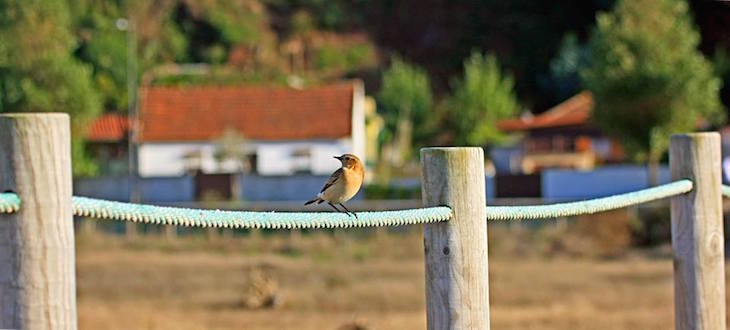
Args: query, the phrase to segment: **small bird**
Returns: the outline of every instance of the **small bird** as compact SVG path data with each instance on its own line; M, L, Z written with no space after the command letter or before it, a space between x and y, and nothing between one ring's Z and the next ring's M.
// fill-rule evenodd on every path
M303 205L308 205L316 202L318 204L326 202L338 212L343 212L334 205L338 204L344 208L346 215L351 213L357 218L356 214L345 207L344 203L353 197L359 190L364 178L364 169L360 160L357 156L350 154L343 154L345 155L333 157L341 161L342 166L331 175L315 199L308 201Z

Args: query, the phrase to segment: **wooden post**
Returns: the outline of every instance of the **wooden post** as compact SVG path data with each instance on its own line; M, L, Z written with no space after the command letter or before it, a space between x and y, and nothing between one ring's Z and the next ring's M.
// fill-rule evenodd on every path
M452 208L453 217L450 221L424 225L424 241L426 276L427 322L428 329L489 329L489 293L485 181L483 152L482 148L426 148L421 150L422 182L422 199L425 206L448 206Z
M21 202L20 212L0 216L0 328L21 329L76 329L75 265L73 219L71 205L72 183L69 119L68 114L54 113L37 114L0 114L0 191L13 191L19 195Z
M694 181L693 191L671 198L671 224L673 255L674 261L675 329L726 329L724 261L724 245L722 213L720 135L716 133L697 133L671 136L670 142L670 160L671 176L672 180L687 179Z

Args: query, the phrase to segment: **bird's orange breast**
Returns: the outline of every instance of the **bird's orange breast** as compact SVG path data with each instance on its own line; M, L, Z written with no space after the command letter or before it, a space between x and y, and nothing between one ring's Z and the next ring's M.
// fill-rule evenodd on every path
M363 179L363 175L362 171L353 170L349 169L345 169L344 172L345 183L345 187L344 192L347 200L353 197L359 190L361 186Z
M320 198L333 203L342 203L347 201L353 197L359 190L363 180L363 175L359 172L351 169L343 168L342 178L337 181L323 192L321 194Z

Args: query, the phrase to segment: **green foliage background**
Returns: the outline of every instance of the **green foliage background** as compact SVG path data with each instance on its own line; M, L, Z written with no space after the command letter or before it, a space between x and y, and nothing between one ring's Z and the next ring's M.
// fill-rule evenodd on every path
M0 112L68 112L72 119L72 150L74 175L93 175L96 169L95 164L84 156L82 135L85 125L101 111L101 98L91 79L91 68L73 57L74 39L71 33L69 10L65 2L34 0L5 0L0 3L0 80Z
M78 176L97 173L95 163L84 155L83 126L103 112L127 113L127 60L135 61L133 77L137 84L286 84L293 76L304 85L346 78L363 78L368 93L377 95L379 110L386 122L381 141L392 142L400 131L406 131L412 148L427 145L486 145L505 141L495 127L496 121L518 114L524 106L539 112L588 87L596 98L595 122L622 139L636 160L657 159L666 148L667 136L673 132L693 130L697 121L719 124L725 116L719 97L721 82L716 75L730 82L723 47L730 45L730 33L718 28L705 32L705 41L693 25L689 3L681 0L633 1L590 0L577 3L566 0L490 2L455 1L423 3L418 1L270 0L143 1L139 0L94 1L0 0L0 111L64 111L72 115L74 170ZM207 73L164 73L163 67L200 62L209 66ZM304 67L292 67L286 44L304 49ZM135 26L134 32L121 31L116 22L125 17ZM688 1L702 16L717 8ZM703 57L698 48L715 51L715 67ZM236 51L246 59L241 65L228 63ZM613 8L610 13L594 13ZM392 54L402 54L389 62Z
M433 102L433 98L429 78L427 74L422 68L406 62L398 57L394 57L389 68L384 73L382 79L382 86L378 95L378 103L379 109L384 115L386 126L386 141L392 140L397 132L399 121L410 120L414 129L411 137L414 143L422 143Z
M592 35L590 43L591 54L589 64L582 74L586 87L594 93L595 101L594 120L609 133L621 139L629 152L638 160L656 161L667 148L669 135L673 133L693 131L701 119L717 124L724 120L723 108L719 96L721 81L714 75L712 65L697 49L701 35L694 29L686 2L675 0L623 0L618 3L612 12L598 15L596 28Z
M518 114L520 107L514 89L514 81L511 76L502 74L497 60L494 55L483 55L478 52L474 52L464 63L463 80L454 82L454 93L450 101L451 115L456 123L455 140L456 145L474 145L479 146L491 143L498 143L504 136L496 129L496 122L501 119L505 119Z

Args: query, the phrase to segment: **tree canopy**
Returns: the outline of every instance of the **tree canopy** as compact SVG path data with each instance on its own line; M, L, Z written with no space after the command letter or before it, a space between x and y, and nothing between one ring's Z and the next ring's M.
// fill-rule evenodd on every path
M65 2L61 1L26 0L2 0L0 4L0 80L0 112L68 112L72 119L72 149L74 169L74 174L94 174L95 166L84 157L82 136L85 125L101 111L100 95L91 83L91 69L73 57L74 39L71 33L69 10Z
M284 84L295 80L304 85L345 78L362 78L369 93L377 94L378 104L388 123L383 138L416 147L426 144L460 144L481 145L499 141L501 137L494 127L495 121L521 111L517 100L539 111L587 86L597 98L596 121L618 135L624 135L627 148L640 159L649 157L651 140L665 141L669 132L694 128L688 125L702 119L717 123L721 107L716 96L719 83L698 51L699 33L694 32L687 3L677 0L619 1L613 12L600 15L588 48L585 42L596 11L611 8L615 0L547 3L524 0L482 3L446 1L423 4L415 1L273 0L146 1L132 0L105 1L83 0L39 1L0 0L0 111L64 111L73 115L75 173L93 174L93 164L79 160L83 155L80 128L102 111L124 114L128 110L127 79L137 79L137 85L226 84ZM717 19L700 19L705 37L701 46L708 53L730 45ZM720 5L692 1L697 17L721 17L728 9ZM403 54L391 64L381 55ZM134 61L132 77L128 77L126 62ZM730 81L730 70L715 73ZM667 146L656 145L653 158ZM129 21L126 32L119 19ZM473 48L494 53L472 53Z
M427 130L426 125L433 102L428 74L421 68L408 63L397 57L393 57L390 66L383 74L381 89L377 97L380 111L384 114L386 132L385 141L395 141L404 157L408 157L408 150L413 142L419 143Z
M455 143L459 145L482 145L497 142L503 137L495 126L498 120L507 118L516 114L520 108L514 89L514 82L511 76L502 74L497 60L494 55L483 55L478 52L473 52L469 58L464 61L464 66L463 80L454 82L454 92L449 105L453 119L456 124Z
M621 139L627 151L638 160L657 161L668 146L669 134L695 130L702 119L714 124L722 121L723 113L719 95L721 81L714 75L712 66L697 49L700 39L699 33L694 30L686 2L675 0L621 0L610 13L602 13L597 16L597 26L590 39L591 52L588 66L581 74L586 87L593 93L595 100L594 120L609 133Z

